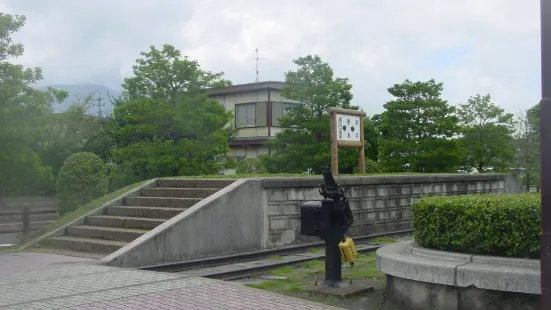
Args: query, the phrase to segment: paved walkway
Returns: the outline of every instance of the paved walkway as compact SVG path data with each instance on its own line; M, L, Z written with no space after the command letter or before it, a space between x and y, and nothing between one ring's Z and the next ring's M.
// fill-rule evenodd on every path
M224 310L228 309L259 310L265 309L328 310L337 310L337 308L246 287L240 284L197 277L188 278L184 275L110 267L97 264L96 260L40 253L13 253L11 254L0 254L0 309L40 310L57 309L157 309L201 309Z

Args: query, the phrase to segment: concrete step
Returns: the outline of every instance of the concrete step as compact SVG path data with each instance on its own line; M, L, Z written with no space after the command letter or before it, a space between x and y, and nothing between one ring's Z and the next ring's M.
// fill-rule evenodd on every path
M211 188L145 188L141 190L141 195L148 197L159 197L194 198L205 198L219 191L221 189Z
M106 215L132 217L154 218L161 219L168 219L173 217L186 210L182 208L172 208L150 207L128 206L111 206L106 208Z
M152 229L166 221L164 220L166 219L150 218L134 217L122 216L102 215L100 216L90 216L86 217L85 221L87 225L99 226L112 227L117 227L137 229Z
M139 197L128 197L124 198L124 204L130 206L142 206L153 207L176 208L188 208L192 206L203 199L199 198L180 198L158 197Z
M79 226L71 226L67 227L65 235L71 237L78 237L96 239L118 241L130 242L145 234L148 230L140 230L124 228L105 227L99 226L77 225Z
M108 254L114 252L122 247L127 244L127 242L106 240L94 239L77 237L63 236L53 237L48 240L51 245L55 248L68 249L68 250L85 252L100 253Z
M176 188L216 188L220 189L225 187L229 185L235 181L235 179L189 179L169 178L164 179L157 179L157 186L165 188L169 187Z

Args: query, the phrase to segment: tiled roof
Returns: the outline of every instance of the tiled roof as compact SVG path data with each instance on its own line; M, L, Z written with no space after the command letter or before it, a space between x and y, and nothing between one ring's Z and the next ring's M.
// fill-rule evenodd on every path
M235 85L225 88L215 89L211 89L206 92L210 95L215 95L230 94L242 92L247 92L259 90L277 90L281 88L286 85L285 82L277 81L264 81L266 82L261 82L242 84Z

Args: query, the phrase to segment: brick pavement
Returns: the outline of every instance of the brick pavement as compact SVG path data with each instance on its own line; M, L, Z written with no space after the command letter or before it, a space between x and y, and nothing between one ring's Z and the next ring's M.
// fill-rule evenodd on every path
M95 260L41 253L17 253L13 254L0 254L0 309L18 310L81 309L187 309L191 310L202 309L224 310L228 309L259 310L265 309L328 310L337 308L249 288L239 284L198 277L191 277L181 274L173 274L111 267L100 265Z

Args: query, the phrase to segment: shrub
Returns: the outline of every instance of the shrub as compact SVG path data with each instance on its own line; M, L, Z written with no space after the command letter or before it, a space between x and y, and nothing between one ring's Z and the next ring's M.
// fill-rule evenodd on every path
M65 161L60 170L56 184L57 188L57 209L59 214L63 215L71 212L91 201L106 194L108 189L108 185L106 173L106 168L103 162L97 155L87 152L71 154Z
M268 173L266 169L260 160L261 159L255 158L246 158L237 164L236 173L241 174L263 174Z
M424 247L447 251L526 258L535 258L539 256L540 242L540 227L541 223L540 210L540 195L532 194L500 194L496 195L471 195L426 197L415 201L412 206L414 235L415 241Z
M367 158L365 158L365 173L368 174L378 174L382 173L382 170L379 164L375 161L371 159ZM359 170L357 166L355 169L354 167L354 173L359 173Z

